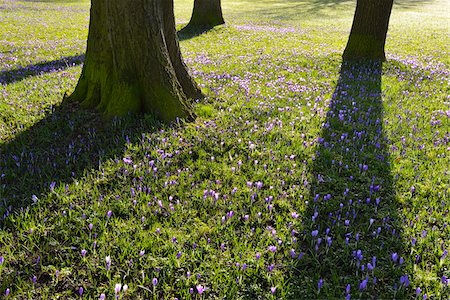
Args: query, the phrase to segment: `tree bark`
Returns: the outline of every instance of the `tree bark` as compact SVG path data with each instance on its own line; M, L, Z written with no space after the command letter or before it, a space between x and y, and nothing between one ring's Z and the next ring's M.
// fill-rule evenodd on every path
M194 0L194 6L193 11L191 19L189 23L186 27L186 29L208 29L218 25L224 24L225 22L223 18L220 0Z
M385 52L384 50L389 21L390 16L393 4L393 0L357 0L357 4L352 26L348 42L343 54L343 60L350 60L368 59L372 60L385 60Z
M151 113L164 122L171 122L177 118L194 119L194 114L189 100L202 97L201 92L188 73L187 68L182 59L176 33L173 6L173 0L92 0L91 5L89 30L85 62L78 84L69 99L79 102L88 107L95 107L107 115L122 115L131 112Z

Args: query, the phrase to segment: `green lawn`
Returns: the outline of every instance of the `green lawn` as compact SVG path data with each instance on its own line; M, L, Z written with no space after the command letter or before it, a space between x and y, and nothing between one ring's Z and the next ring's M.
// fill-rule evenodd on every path
M350 29L356 1L322 0L222 1L226 24L195 37L181 36L182 54L196 81L208 97L195 105L197 121L164 126L146 115L105 120L93 111L85 111L75 104L62 103L63 94L73 91L81 70L89 19L89 1L28 1L0 0L0 217L0 295L16 299L98 299L103 292L107 299L114 299L116 283L129 288L119 292L126 299L333 299L373 299L448 299L450 270L450 173L449 2L445 0L427 1L395 1L386 46L387 61L382 64L341 65L341 57ZM193 1L175 0L177 28L181 29L189 20Z

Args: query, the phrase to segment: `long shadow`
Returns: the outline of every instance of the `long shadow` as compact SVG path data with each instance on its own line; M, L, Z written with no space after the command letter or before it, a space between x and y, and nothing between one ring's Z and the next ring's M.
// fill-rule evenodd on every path
M210 31L214 28L213 26L209 26L203 27L193 28L188 25L178 31L177 34L179 40L181 41L190 39L204 34Z
M5 70L0 72L0 84L9 84L20 81L29 77L40 75L46 73L54 72L63 70L67 68L82 64L84 60L84 54L76 55L77 56L64 57L58 60L48 61L38 63L24 67L16 69L9 70Z
M264 15L263 21L269 21L266 19L275 20L287 20L295 18L299 16L310 15L318 17L322 16L326 10L334 9L338 9L342 11L349 10L353 12L357 1L347 0L274 0L272 1L267 1L267 7L254 9L254 13ZM428 5L436 0L394 0L394 11L396 8L409 9L413 9L418 7ZM241 17L248 16L249 12L250 11L247 10L236 13ZM277 8L271 4L281 3L284 5ZM340 6L343 8L336 8Z
M383 110L381 84L382 64L378 62L368 63L358 63L344 62L341 67L340 76L334 92L318 143L317 150L310 170L312 175L307 208L303 215L304 232L299 237L298 253L304 253L304 257L294 263L291 276L292 299L335 298L343 299L349 295L354 299L390 299L402 297L408 284L406 277L402 277L402 256L408 255L402 239L401 221L398 212L400 204L396 201L386 139L383 128ZM307 290L316 290L318 294L308 295Z
M149 116L130 116L106 120L96 112L80 108L77 103L67 103L63 101L53 112L24 132L19 134L12 140L0 145L0 226L6 216L17 209L27 207L42 196L47 194L56 186L65 186L84 176L87 170L96 169L102 161L113 158L121 159L128 143L136 143L141 139L144 132L152 132L162 127Z

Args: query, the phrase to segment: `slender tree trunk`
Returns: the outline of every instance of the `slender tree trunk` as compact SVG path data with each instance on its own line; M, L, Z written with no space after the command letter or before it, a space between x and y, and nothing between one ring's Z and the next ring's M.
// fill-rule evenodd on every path
M221 0L194 0L194 6L193 11L191 19L189 23L186 27L188 29L203 29L212 28L215 26L220 25L225 23L222 13L221 4Z
M189 99L200 98L202 94L190 76L182 59L176 34L173 6L173 0L92 0L89 30L85 63L77 87L69 99L77 101L88 107L95 107L108 115L121 115L131 112L141 112L154 114L160 120L166 122L172 121L178 117L189 119L194 117Z
M389 21L390 16L393 4L393 0L357 0L357 4L352 27L348 42L343 54L344 60L355 60L362 59L385 60L385 54L384 50Z

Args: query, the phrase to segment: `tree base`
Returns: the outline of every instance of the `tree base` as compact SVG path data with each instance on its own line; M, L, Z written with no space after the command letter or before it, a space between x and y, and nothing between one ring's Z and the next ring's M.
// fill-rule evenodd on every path
M207 31L219 25L225 24L225 22L222 13L221 4L221 0L194 0L194 6L192 16L187 26L180 31L199 33Z
M190 120L195 118L192 106L192 99L197 99L203 97L202 93L189 74L186 66L183 61L176 36L175 23L173 12L173 1L167 0L163 1L149 2L145 0L125 1L92 0L87 48L85 61L79 81L73 93L67 100L79 102L83 107L96 109L101 113L107 116L125 115L138 112L151 114L164 123L169 123L179 118Z

